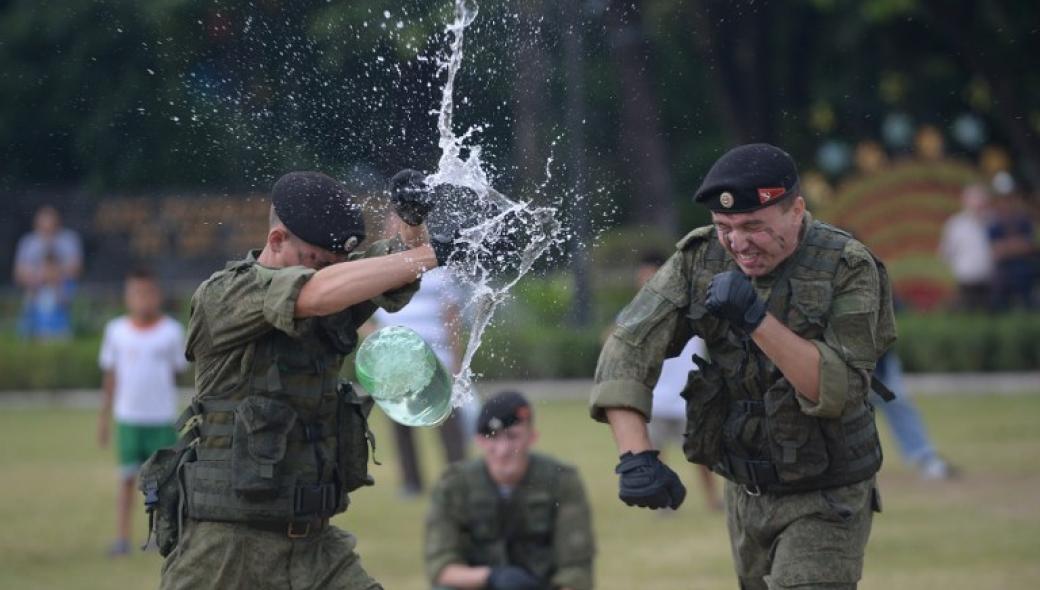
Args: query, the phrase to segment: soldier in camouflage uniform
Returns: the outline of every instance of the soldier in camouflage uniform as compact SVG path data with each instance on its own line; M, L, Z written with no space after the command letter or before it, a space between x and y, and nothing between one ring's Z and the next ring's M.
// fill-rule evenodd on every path
M483 450L483 457L449 467L434 490L426 525L425 555L428 578L437 589L538 590L591 590L594 549L590 512L578 471L572 467L528 450L537 438L530 403L518 392L503 392L486 401L477 421L477 445Z
M652 390L664 358L676 354L693 334L706 340L710 361L694 357L701 369L692 373L683 394L687 402L686 456L693 462L707 465L726 479L726 511L734 561L741 588L854 588L859 580L873 512L881 509L874 477L881 464L881 449L867 397L876 360L895 340L890 291L885 269L864 246L842 231L812 219L799 192L796 165L785 152L768 144L751 144L729 151L712 167L694 198L712 212L713 225L696 229L678 243L677 250L622 313L600 356L591 401L591 417L609 423L620 451L620 497L626 504L654 508L679 506L686 494L675 473L660 461L647 436Z
M361 567L352 535L328 524L330 517L348 508L350 490L374 483L367 473L368 443L367 413L371 406L356 395L348 384L338 382L339 365L357 344L357 329L379 307L394 311L407 303L423 271L437 266L454 252L454 239L428 242L423 221L433 200L415 172L395 176L392 193L397 213L408 224L396 239L374 242L364 250L354 251L366 236L359 206L340 183L318 172L297 172L285 175L273 186L270 228L264 248L214 274L198 288L192 300L186 356L195 362L197 394L178 424L183 434L176 447L157 452L142 470L141 486L164 562L161 585L163 589L292 588L381 589Z

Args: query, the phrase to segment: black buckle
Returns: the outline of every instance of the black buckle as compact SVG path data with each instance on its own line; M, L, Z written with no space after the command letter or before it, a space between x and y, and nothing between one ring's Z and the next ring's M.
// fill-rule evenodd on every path
M310 534L312 521L307 521L303 523L304 527L302 532L296 530L296 527L299 523L293 521L289 521L287 529L287 537L293 539L305 538Z
M331 483L305 485L297 486L294 497L294 515L312 517L325 517L333 514L337 506L336 484Z

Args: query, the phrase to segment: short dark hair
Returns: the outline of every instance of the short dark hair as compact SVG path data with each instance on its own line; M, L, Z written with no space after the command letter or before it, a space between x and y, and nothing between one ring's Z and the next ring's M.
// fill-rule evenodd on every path
M781 211L785 213L791 210L795 203L797 198L802 195L799 193L795 193L795 194L781 200L777 205Z
M141 280L153 282L157 282L157 278L154 272L150 269L141 267L133 268L127 273L125 277L127 281L134 280Z

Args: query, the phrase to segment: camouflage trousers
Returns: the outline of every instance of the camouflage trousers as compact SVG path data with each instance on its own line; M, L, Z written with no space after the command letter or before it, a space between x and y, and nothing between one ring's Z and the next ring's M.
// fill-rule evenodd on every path
M286 534L254 529L241 524L187 520L176 548L166 559L162 569L161 590L237 589L293 589L382 590L382 586L365 572L355 551L356 539L353 535L333 526L327 526L318 533L299 539L289 539Z
M747 494L744 487L730 482L726 484L726 511L734 564L742 590L778 590L788 588L806 588L836 590L854 589L862 574L865 549L870 534L873 512L881 510L874 477L862 482L832 489L778 496L763 494L755 497Z

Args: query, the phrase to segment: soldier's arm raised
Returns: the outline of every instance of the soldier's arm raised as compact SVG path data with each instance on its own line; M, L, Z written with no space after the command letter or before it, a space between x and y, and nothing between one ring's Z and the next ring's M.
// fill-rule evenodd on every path
M405 251L378 257L347 261L328 266L316 272L303 286L296 301L294 316L300 318L329 315L337 312L413 282L424 272L437 266L436 257L430 245L423 245Z

